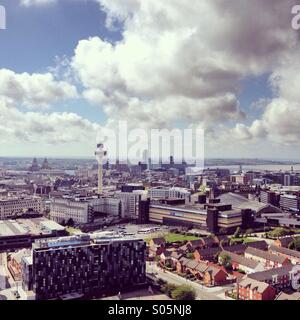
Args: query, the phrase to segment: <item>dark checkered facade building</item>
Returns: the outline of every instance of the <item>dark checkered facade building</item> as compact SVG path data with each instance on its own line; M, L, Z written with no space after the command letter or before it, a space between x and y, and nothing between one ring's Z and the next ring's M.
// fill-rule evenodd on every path
M66 294L74 293L82 295L87 298L99 297L104 294L120 292L145 284L146 280L146 263L145 265L146 243L142 240L123 240L117 239L113 240L91 239L87 234L78 239L78 236L68 241L62 238L53 243L49 242L39 243L35 244L33 249L32 270L32 290L35 292L37 300L54 299Z

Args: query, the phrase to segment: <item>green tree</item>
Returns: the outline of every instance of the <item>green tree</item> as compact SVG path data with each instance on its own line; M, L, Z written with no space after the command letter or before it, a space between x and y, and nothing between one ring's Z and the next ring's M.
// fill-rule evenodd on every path
M161 291L164 293L170 297L171 297L172 292L177 288L177 286L173 284L167 283L163 285L162 284Z
M178 300L195 300L196 298L196 294L193 288L189 286L185 285L180 285L182 286L178 286L175 290L172 291L171 296L173 299Z
M226 268L227 269L231 269L232 267L231 260L232 260L229 254L228 254L224 252L219 255L219 260L220 264Z
M268 234L270 237L277 238L288 235L290 232L291 231L284 229L286 228L279 227L277 228L276 228L268 233Z

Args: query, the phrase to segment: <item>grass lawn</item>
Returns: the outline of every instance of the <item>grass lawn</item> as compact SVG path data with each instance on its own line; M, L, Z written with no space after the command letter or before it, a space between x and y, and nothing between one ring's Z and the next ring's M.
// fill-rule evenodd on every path
M165 238L166 242L173 243L171 242L184 241L196 240L200 238L195 236L190 236L178 234L173 233L169 233L167 234L166 234L164 238Z
M193 236L189 236L178 234L172 233L168 233L166 234L156 234L158 235L154 237L164 237L166 241L166 242L171 243L179 241L184 241L195 240L199 239L199 237ZM145 240L148 244L152 238L155 238L153 237L145 239Z
M248 243L255 242L259 239L256 240L245 237L246 238L236 238L232 237L231 239L234 241L243 241L243 243Z

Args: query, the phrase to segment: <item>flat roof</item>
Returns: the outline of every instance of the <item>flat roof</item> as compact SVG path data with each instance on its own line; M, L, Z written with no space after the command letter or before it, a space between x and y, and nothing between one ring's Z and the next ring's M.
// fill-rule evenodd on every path
M29 233L28 230L27 230L20 224L18 222L9 220L10 221L0 221L0 236L4 237L8 236L12 236L25 235Z
M87 245L96 244L104 244L109 243L115 241L115 242L136 241L144 241L140 238L128 237L121 237L117 235L115 236L107 236L88 234L82 234L70 236L42 239L36 240L33 244L33 249L47 249L63 247L83 246Z
M150 204L150 207L164 209L168 209L172 211L184 211L188 213L198 214L207 215L207 214L206 210L202 209L201 208L201 207L190 205L178 205L174 206L165 204L152 204L154 203Z
M41 225L44 227L52 231L61 231L65 230L65 227L62 226L56 222L52 220L46 220L48 221L43 221L42 220Z
M150 207L167 210L179 212L185 211L183 212L201 215L207 215L207 211L200 206L198 205L176 205L176 206L161 204L150 204ZM233 210L221 211L218 214L219 217L227 218L236 216L237 217L241 215L240 211L236 209L231 209Z
M25 218L13 220L4 220L0 221L0 237L10 236L33 235L48 234L49 232L48 230L53 231L60 231L65 229L55 222L44 217L26 219Z

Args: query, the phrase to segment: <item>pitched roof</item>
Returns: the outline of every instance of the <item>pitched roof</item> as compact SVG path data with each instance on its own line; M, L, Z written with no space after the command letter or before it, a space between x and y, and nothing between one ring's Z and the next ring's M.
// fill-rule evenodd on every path
M247 277L260 281L267 281L272 280L272 276L276 276L274 275L280 276L284 276L289 275L290 271L292 271L293 265L291 264L287 265L286 265L279 268L274 268L264 271L253 273L248 275Z
M224 271L222 267L218 267L215 265L209 265L208 270L207 268L206 272L210 272L212 275L213 276L214 276L220 272L223 272L227 274L228 273Z
M241 255L236 254L232 252L226 251L225 250L221 252L227 254L231 257L232 261L237 263L240 265L245 266L252 269L255 269L259 264L258 262L247 258Z
M166 257L171 257L171 255L173 252L174 251L167 249L169 250L165 250L160 254L163 255Z
M257 290L257 292L262 293L270 286L267 283L255 280L248 277L244 277L239 283L239 286L244 288L249 287L251 291L252 290Z
M196 240L192 240L188 241L187 245L189 245L194 248L202 247L205 244L202 238Z
M181 246L177 249L184 251L184 252L188 251L188 247L187 244Z
M272 245L271 245L269 249L271 251L275 253L283 254L291 257L300 258L300 252L298 251L289 249L284 247L280 247Z
M223 249L229 252L232 252L242 254L246 251L247 247L251 247L266 248L267 250L268 244L264 241L255 241L257 242L253 242L245 244L240 244L229 246L224 246ZM205 257L212 257L221 252L223 250L219 247L212 247L210 248L201 249L201 248L196 249L200 255L200 256Z
M212 257L221 252L221 248L217 247L218 248L211 248L201 249L197 249L197 250L200 255L200 256L205 257Z
M266 250L268 249L268 245L266 241L264 240L260 240L262 241L256 241L247 243L246 246L256 248L262 250Z
M287 258L285 257L276 255L269 252L265 251L250 247L248 247L245 252L247 254L248 254L265 259L270 261L277 262L281 264L286 261Z
M195 267L200 263L194 260L190 259L189 258L189 262L186 264L186 268L187 267L191 269L195 269Z
M215 244L216 244L215 239L211 237L204 237L206 238L202 238L203 243L204 241L205 246L211 246Z
M175 251L171 252L171 257L175 259L180 259L184 254L185 253L180 250Z
M238 244L230 246L225 246L223 249L227 251L233 252L241 254L245 252L248 247L255 248L263 250L267 250L268 246L268 244L264 240L262 241L258 241L250 242L246 244Z
M159 237L157 238L153 238L152 240L155 245L158 245L165 244L166 241L165 240L163 237Z
M285 247L288 247L290 243L298 239L300 237L298 236L299 237L295 236L285 236L287 237L283 237L277 240L278 241L280 241L281 245Z
M206 263L202 262L200 262L195 268L195 270L200 272L203 273L208 269L208 265Z
M184 266L188 265L186 264L191 260L184 257L181 257L179 260L180 263Z

